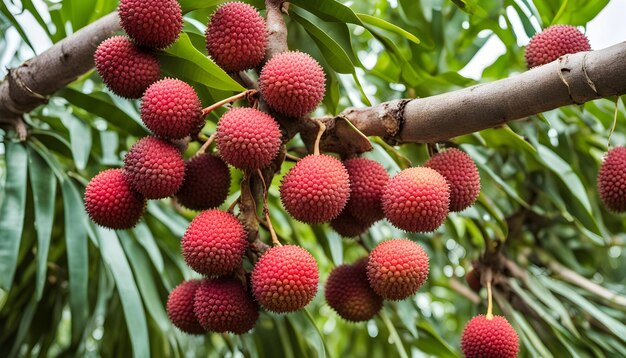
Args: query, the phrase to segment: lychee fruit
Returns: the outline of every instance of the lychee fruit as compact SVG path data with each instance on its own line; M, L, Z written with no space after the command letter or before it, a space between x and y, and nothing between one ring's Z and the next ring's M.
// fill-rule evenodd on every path
M191 280L183 282L173 289L169 294L166 306L168 316L171 322L182 331L189 334L203 334L205 330L196 318L194 311L194 298L197 288L201 285L201 280Z
M145 197L131 188L123 173L122 169L108 169L98 174L92 178L86 187L84 198L86 210L89 216L95 223L108 228L120 230L133 228L140 219L144 211L146 203Z
M533 36L525 50L525 57L528 67L531 68L549 63L566 54L572 54L584 51L590 51L591 49L589 42L585 35L574 26L566 25L553 25L538 33Z
M103 41L97 48L94 56L95 66L99 74L109 89L116 94L122 97L134 99L140 98L146 89L153 83L159 80L160 74L160 66L156 56L148 52L137 48L126 36L116 36Z
M419 244L407 239L395 239L381 242L370 254L367 269L367 274L370 284L374 291L385 299L394 300L402 300L410 296L415 294L424 283L428 277L429 269L429 259L425 251Z
M327 280L325 287L325 297L328 305L336 311L339 316L348 321L359 322L370 320L381 310L383 303L383 298L374 292L374 290L370 287L367 276L367 268L368 258L363 258L350 265L341 265L332 270Z
M241 266L247 245L245 229L241 223L230 213L214 209L202 212L192 220L181 241L182 253L187 264L196 271L207 276L218 276L228 274Z
M209 154L201 154L193 157L186 162L184 181L176 194L176 198L181 205L193 210L204 210L217 207L225 201L229 192L231 179L229 169L225 162L219 157Z
M183 23L182 14L182 10L177 0L120 0L118 11L120 19L120 24L127 34L139 45L144 47L161 49L169 46L177 40L182 29Z
M200 129L204 122L201 103L197 94L192 86L178 79L166 78L151 85L145 92L142 98L141 111L141 118L145 125L157 136L170 139L181 139Z
M230 72L237 72L256 67L264 59L267 43L267 31L265 21L253 6L240 2L229 2L219 7L211 17L205 34L207 50L215 62L223 69Z
M252 274L252 284L253 294L259 304L267 310L278 313L291 312L304 308L316 295L319 276L317 264L311 253L300 247L293 245L272 247L262 255L254 267Z
M372 223L365 223L354 217L351 213L344 209L336 218L330 221L330 226L340 235L344 237L355 237L364 234L370 227Z
M607 209L613 212L620 213L626 211L626 147L615 147L606 154L600 168L597 181L600 197Z
M448 182L450 190L450 201L449 210L455 212L461 211L475 203L480 193L480 178L477 167L471 157L464 152L455 148L450 148L445 151L435 155L426 162L424 166L435 170L442 175Z
M385 188L382 199L384 213L389 222L400 229L411 232L431 232L437 229L445 220L449 212L450 192L446 179L434 169L423 167L416 167L403 170L390 180Z
M289 117L301 117L313 111L322 101L325 91L325 74L318 62L308 54L300 52L285 52L275 56L268 61L263 68L259 79L261 93L266 102L276 111Z
M270 115L253 108L232 108L225 113L218 122L216 140L218 150L222 158L228 163L238 168L246 170L256 170L268 166L277 155L280 148L282 135L278 124Z
M466 273L465 278L468 285L473 291L478 292L480 291L482 287L480 271L477 271L476 269L472 269Z
M345 210L362 222L367 223L373 223L383 218L384 214L382 207L381 199L386 185L389 180L389 175L381 164L373 160L366 158L360 157L347 160L343 163L348 172L350 180L350 197Z
M175 146L164 140L153 137L144 137L135 143L129 150L124 159L124 173L132 188L150 199L159 199L174 195L178 190L184 180L185 166L184 161L181 154Z
M308 155L300 160L284 177L280 189L280 196L284 207L294 218L305 223L312 224L327 222L337 217L345 207L350 195L350 186L348 173L342 163L336 158L326 155Z
M466 325L462 334L461 341L461 349L465 357L470 358L488 357L515 358L519 351L519 339L515 330L503 316L495 316L491 319L487 319L485 315L480 315L471 319Z
M237 334L244 334L254 327L259 316L258 306L252 296L241 282L233 278L222 277L224 278L203 280L196 292L193 309L198 320L203 327L208 331L221 333L230 332Z

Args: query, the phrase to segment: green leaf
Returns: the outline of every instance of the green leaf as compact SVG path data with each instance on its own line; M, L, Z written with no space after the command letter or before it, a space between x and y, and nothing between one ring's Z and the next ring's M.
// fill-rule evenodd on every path
M72 155L77 169L84 170L85 168L91 152L92 138L91 129L87 123L76 117L70 114L61 113L60 118L64 126L69 130Z
M63 200L65 235L69 278L70 308L72 316L72 336L75 341L83 336L89 310L87 294L88 292L88 245L86 225L87 221L82 199L76 187L67 176L61 183Z
M54 219L56 191L57 185L53 170L35 150L29 147L28 150L29 166L31 189L33 194L35 217L35 222L37 234L37 270L36 275L35 298L37 301L41 299L46 278L47 262Z
M90 17L85 15L93 13L96 1L74 0L63 0L63 7L68 6L70 9L72 28L75 32L76 31L88 24Z
M416 44L420 44L420 40L415 36L402 28L388 22L380 18L365 14L357 13L356 15L365 23L397 34L403 37Z
M194 10L209 8L222 3L227 0L179 0L183 13L187 13Z
M11 169L6 172L6 181L3 199L0 208L0 288L7 290L11 288L15 274L24 221L26 202L27 172L28 156L26 148L22 143L10 141L5 141L6 153L6 166Z

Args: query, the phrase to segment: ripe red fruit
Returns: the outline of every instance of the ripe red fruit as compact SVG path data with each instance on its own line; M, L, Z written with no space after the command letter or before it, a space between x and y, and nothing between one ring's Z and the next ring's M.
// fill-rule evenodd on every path
M566 25L554 25L547 28L543 31L534 35L531 39L525 51L525 57L528 67L531 68L549 63L564 55L587 51L591 50L589 42L585 35L574 26Z
M482 314L471 319L465 327L461 339L461 349L466 358L490 357L513 358L517 357L519 350L519 339L517 333L505 318L501 316L493 316L493 319L489 320Z
M473 291L478 292L481 290L482 286L480 276L480 272L475 269L471 269L473 270L468 271L465 277L466 281L468 285Z
M381 200L386 185L389 180L389 175L381 164L373 160L361 157L347 160L344 164L348 172L350 180L350 197L345 210L362 222L367 223L373 223L385 217L382 207Z
M330 222L330 226L340 235L346 237L355 237L365 233L370 227L372 223L365 223L354 217L351 213L344 209L339 216L334 219Z
M157 81L160 76L160 66L156 57L148 52L137 48L127 37L121 36L116 36L103 41L98 47L95 52L94 59L96 69L109 89L116 94L122 97L129 98L140 98L148 86Z
M252 274L252 287L254 296L261 306L270 311L280 313L296 311L305 307L314 297L317 291L319 275L317 264L311 253L302 248L294 245L274 246L262 255L254 267Z
M201 280L189 280L181 283L171 291L168 297L166 308L168 316L171 322L182 331L189 334L203 334L205 331L201 324L197 321L194 311L194 298L197 288L200 286Z
M259 316L258 307L252 296L241 282L235 279L226 277L212 280L203 280L196 292L193 308L197 319L206 330L214 332L231 332L237 334L244 334L254 327Z
M220 158L216 156L208 154L203 154L192 157L185 165L185 172L184 181L176 194L176 198L181 205L193 210L204 210L217 207L225 201L229 192L231 179L229 169L225 162Z
M185 168L182 156L178 149L170 143L164 140L153 137L144 137L135 143L130 149L124 158L125 168L124 173L131 186L140 193L151 199L156 199L163 198L174 195L178 190L183 181Z
M444 221L448 214L450 198L450 193L448 184L444 177L433 169L422 167L404 169L389 181L383 194L383 208L386 218L395 226L403 230L411 232L430 232L436 230Z
M84 198L86 210L89 216L95 223L108 228L121 230L133 228L140 219L144 211L146 203L146 198L131 188L124 175L122 169L108 169L98 174L92 178L86 187Z
M201 213L192 220L181 241L182 253L187 264L196 271L207 276L218 276L228 274L241 267L247 243L245 230L243 226L232 214L222 211L213 209Z
M120 18L120 24L127 34L138 44L145 47L161 49L167 47L177 40L182 29L183 23L181 8L177 0L120 0L118 11Z
M308 54L300 52L285 52L275 56L268 61L263 68L259 79L262 96L271 107L278 112L291 117L301 117L313 111L322 101L325 91L325 77L324 72L319 63Z
M428 277L429 269L429 259L425 251L419 244L407 239L394 239L380 243L370 254L368 263L367 272L370 284L374 291L385 299L394 300L401 300L415 294L424 283Z
M328 304L334 310L344 319L348 321L357 322L366 321L373 318L381 309L383 304L383 298L375 293L369 284L367 276L367 258L363 258L351 265L341 265L332 270L327 280L325 287L325 297Z
M264 59L267 43L267 31L265 22L256 9L251 5L239 2L230 2L219 7L211 17L205 34L207 50L215 62L226 71L237 72L256 67Z
M608 151L600 168L598 176L598 188L601 199L607 209L613 212L620 213L626 211L626 147L616 147Z
M201 103L193 87L186 83L180 80L170 78L166 78L151 85L145 92L142 98L141 111L141 118L145 125L157 136L170 139L181 139L200 129L204 122Z
M346 205L350 195L349 176L343 164L336 158L326 155L308 155L300 160L284 177L280 189L281 200L286 210L297 220L310 224L327 222L337 217Z
M424 166L435 170L445 177L449 185L450 191L450 201L449 210L455 212L461 211L474 204L480 193L480 178L477 167L472 159L464 152L455 148L450 148L445 151L437 154L427 161Z
M238 168L246 170L255 170L265 167L271 163L278 153L281 143L282 134L278 124L270 115L253 108L232 108L225 113L218 122L216 141L221 157L230 164Z

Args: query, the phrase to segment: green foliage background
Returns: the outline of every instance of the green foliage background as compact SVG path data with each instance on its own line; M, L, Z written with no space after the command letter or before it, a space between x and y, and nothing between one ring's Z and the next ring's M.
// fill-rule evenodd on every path
M151 201L144 219L134 230L114 232L100 228L89 221L83 209L82 195L86 182L103 168L121 166L124 153L133 142L148 133L138 116L138 104L112 95L93 70L52 97L48 104L25 116L31 132L26 142L18 142L13 131L1 132L4 153L0 160L0 351L12 356L184 356L417 356L458 357L460 332L469 318L486 310L484 305L476 306L450 287L453 280L461 281L471 262L482 254L486 242L506 242L505 254L526 271L527 279L509 279L516 299L502 302L495 310L506 315L521 337L522 356L626 357L626 309L564 280L546 267L555 261L617 293L625 294L624 219L603 210L596 189L596 177L616 110L617 122L612 145L626 144L625 102L609 99L555 110L504 126L452 139L473 157L480 170L483 188L478 204L459 214L451 214L444 227L432 235L408 235L425 246L432 261L429 281L413 299L387 304L379 317L365 324L346 324L324 303L322 291L306 311L288 315L262 314L254 333L238 336L213 334L190 338L172 327L163 308L168 293L177 283L194 276L181 259L179 241L194 213L180 210L169 200ZM526 70L510 15L520 18L527 36L555 22L584 26L604 8L609 0L451 0L372 0L355 2L292 0L288 22L290 48L309 52L325 66L328 87L324 105L317 112L336 114L348 106L373 104L397 98L427 96L470 86L478 82L458 74L492 35L499 37L508 50L483 72L482 82L504 78ZM243 89L207 58L202 34L209 15L221 0L180 0L186 14L184 31L177 43L160 54L163 74L183 79L195 87L206 106ZM22 12L34 18L53 44L115 9L118 1L102 0L21 1L3 0L0 17L0 54L10 49L7 30L14 27L22 37L11 64L15 66L32 56L31 30L15 18ZM280 208L277 176L269 192L273 216L280 237L308 248L319 261L322 283L332 267L367 254L355 241L343 240L325 225L309 227L291 220ZM375 150L366 155L381 162L392 174L407 166L421 164L428 157L425 145L411 144L393 148L374 138ZM380 240L407 235L381 222L362 238L370 249ZM235 171L228 205L236 196L241 174ZM220 111L210 118L204 132L212 132ZM250 2L263 9L261 0Z

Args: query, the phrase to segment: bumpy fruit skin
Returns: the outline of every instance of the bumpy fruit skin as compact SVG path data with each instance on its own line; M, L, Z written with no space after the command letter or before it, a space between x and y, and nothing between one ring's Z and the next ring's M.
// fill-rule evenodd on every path
M482 314L471 319L465 327L461 339L461 349L466 358L472 358L488 357L509 358L516 358L519 351L519 339L517 333L505 318L501 316L495 316L490 321Z
M159 199L174 195L178 190L184 180L185 165L181 154L176 147L164 140L153 137L144 137L135 143L129 150L124 159L125 168L124 173L132 188L150 199Z
M364 234L370 227L372 223L365 223L354 217L351 213L344 209L339 216L338 216L330 222L330 226L339 234L344 237L355 237Z
M437 154L427 161L424 166L434 169L446 179L449 185L450 191L450 203L449 210L455 212L461 211L474 204L480 193L480 178L477 167L472 159L464 152L455 148L450 148L445 151Z
M389 175L381 164L373 160L361 157L347 160L344 164L348 172L350 180L350 199L345 207L347 211L362 222L367 223L373 223L385 217L382 207L381 200L386 184L389 180Z
M407 239L393 239L381 243L371 252L368 263L367 270L367 274L370 284L374 291L385 299L394 300L402 300L410 296L415 294L424 283L428 277L429 269L429 259L425 251L419 244Z
M206 330L219 333L230 332L237 334L243 334L252 329L255 325L259 315L258 306L251 295L243 284L236 279L224 277L212 280L203 280L196 292L193 308L197 319Z
M98 47L95 52L94 59L96 69L109 89L116 94L122 97L134 99L140 98L146 89L153 83L159 80L160 74L160 66L156 57L148 52L137 48L126 36L116 36L103 41Z
M225 113L218 122L216 141L221 157L230 164L238 168L246 170L255 170L268 166L277 155L281 144L281 132L278 124L271 115L252 108L232 108Z
M330 273L325 286L325 297L328 304L334 310L345 320L353 322L360 322L370 320L381 310L383 303L383 298L374 292L369 284L367 276L367 258L363 258L351 265L341 265L337 267Z
M108 169L98 174L90 180L86 188L84 198L86 210L89 216L95 223L108 228L121 230L133 228L140 219L144 211L146 203L146 198L131 188L124 175L122 169Z
M385 188L382 199L384 213L389 222L400 229L411 232L431 232L437 229L444 221L448 215L450 198L449 186L445 178L433 169L422 167L415 167L403 170L390 180Z
M241 267L247 243L244 227L232 214L218 210L209 210L201 213L192 220L181 241L182 253L187 264L196 271L207 276L218 276L228 274Z
M252 287L254 296L261 306L270 311L278 313L292 312L304 308L316 295L319 276L317 263L311 254L303 248L293 245L271 247L258 261L254 267L252 274Z
M145 92L142 98L141 111L141 118L145 125L157 136L170 139L181 139L200 129L204 122L201 103L197 94L192 86L180 80L170 78L166 78L151 85Z
M260 87L261 93L267 103L278 112L291 117L301 117L313 111L321 102L325 93L325 75L319 63L308 54L300 52L286 52L275 56L266 63L261 72L260 79Z
M210 22L205 33L207 50L216 63L226 71L237 72L253 68L260 64L265 55L267 43L267 31L265 22L256 9L251 5L239 2L230 2L219 7L211 17Z
M194 210L205 210L217 207L225 201L229 193L231 178L229 169L225 162L220 158L216 156L208 154L203 154L192 157L185 165L185 172L184 181L176 194L177 201L185 207Z
M203 334L205 330L196 318L194 311L194 299L197 288L201 285L201 280L190 280L181 283L171 291L168 297L166 308L169 319L174 325L182 331L189 334Z
M280 189L281 200L285 208L294 218L305 223L312 224L327 222L337 217L345 207L350 195L349 176L343 164L336 158L326 155L310 155L301 159L284 177Z
M547 28L543 31L534 35L531 39L525 51L525 57L528 67L531 68L549 63L564 55L587 51L591 50L589 42L585 35L579 31L576 27L568 25L554 25Z
M118 11L121 25L127 34L139 45L144 47L161 49L167 47L177 40L182 29L183 23L181 8L177 0L120 0Z
M607 209L613 212L620 213L626 211L626 147L615 147L607 153L600 168L598 176L598 188L601 199Z

